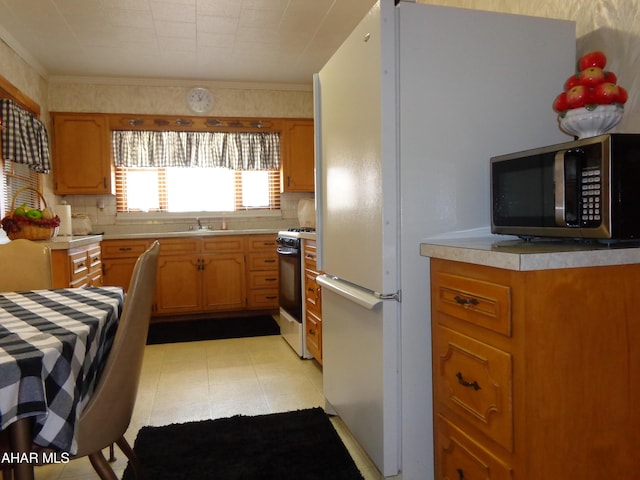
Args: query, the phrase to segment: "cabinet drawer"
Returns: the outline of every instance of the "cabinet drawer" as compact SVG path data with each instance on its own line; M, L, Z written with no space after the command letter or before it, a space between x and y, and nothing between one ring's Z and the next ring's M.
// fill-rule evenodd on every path
M305 327L305 331L307 346L317 360L321 360L321 354L320 356L322 341L322 323L321 319L309 311L306 312Z
M148 248L149 242L145 241L115 240L108 240L102 242L101 246L102 250L102 256L105 258L123 258L134 257L136 258L142 254Z
M278 289L277 288L273 289L259 289L249 290L248 295L248 306L255 308L268 308L270 309L278 307Z
M276 250L277 246L275 237L271 236L250 236L248 240L248 250L252 252L255 251L267 251L272 252Z
M278 258L277 253L273 252L274 253L254 253L249 255L248 262L248 268L251 270L277 270L278 266Z
M71 275L70 284L73 286L84 286L89 272L89 263L87 253L85 250L69 254L70 270ZM82 282L82 285L78 285L78 282Z
M160 255L184 255L195 254L199 252L199 247L200 243L198 239L172 238L164 238L160 240Z
M513 476L513 468L493 455L490 450L481 445L443 416L439 416L437 420L436 457L436 478L455 480L461 479L466 480L511 480Z
M305 279L304 283L305 287L304 296L307 309L313 311L319 315L321 310L321 290L316 280L317 272L305 270Z
M240 253L244 251L243 244L243 238L238 236L226 236L222 236L206 237L202 238L202 251L208 253L214 253L227 252Z
M511 290L509 286L497 284L466 277L439 272L435 272L433 279L434 283L433 287L434 293L432 300L434 308L438 311L503 335L511 337Z
M101 269L101 249L99 245L88 248L87 255L89 264L89 268L92 272Z
M513 451L512 359L510 354L438 324L435 329L434 350L434 377L436 389L436 401L463 418L509 451Z
M277 272L263 271L250 271L249 274L249 288L278 288L278 276Z
M315 244L308 244L305 240L304 249L304 267L313 270L317 270L317 250Z

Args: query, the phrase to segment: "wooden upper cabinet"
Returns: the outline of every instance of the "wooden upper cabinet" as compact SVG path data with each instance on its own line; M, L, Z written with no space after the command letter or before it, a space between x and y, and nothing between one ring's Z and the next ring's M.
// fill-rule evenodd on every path
M58 195L77 194L113 194L113 187L110 139L110 131L107 116L102 114L66 113L52 113L53 137L53 159L54 193Z
M77 194L115 194L114 168L111 145L111 131L125 126L131 129L215 131L281 131L282 175L282 191L287 192L314 192L314 125L312 119L211 119L203 120L197 117L176 118L163 116L143 116L89 113L52 112L54 193L58 195Z
M314 124L312 119L286 119L283 121L282 144L282 153L283 169L282 188L284 192L314 192Z

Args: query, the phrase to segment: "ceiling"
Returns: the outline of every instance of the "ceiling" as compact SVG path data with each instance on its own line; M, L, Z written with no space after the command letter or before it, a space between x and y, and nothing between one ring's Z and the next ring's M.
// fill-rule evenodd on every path
M67 76L93 76L262 82L309 84L313 73L318 71L373 5L376 0L0 0L0 37L46 77Z

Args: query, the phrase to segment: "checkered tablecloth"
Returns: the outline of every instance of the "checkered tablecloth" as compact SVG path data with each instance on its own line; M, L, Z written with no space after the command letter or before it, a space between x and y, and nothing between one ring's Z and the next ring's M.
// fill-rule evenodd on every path
M75 440L75 426L83 407L89 400L112 344L123 304L123 290L118 287L94 287L0 293L0 428L4 429L17 420L26 417L34 417L33 434L34 444L73 454L77 451Z

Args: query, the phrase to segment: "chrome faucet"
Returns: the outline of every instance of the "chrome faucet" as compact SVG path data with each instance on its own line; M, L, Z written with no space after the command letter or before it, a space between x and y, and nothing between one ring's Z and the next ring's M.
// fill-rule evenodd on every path
M198 227L199 230L203 229L203 227L201 223L201 221L199 217L196 217L196 220Z

